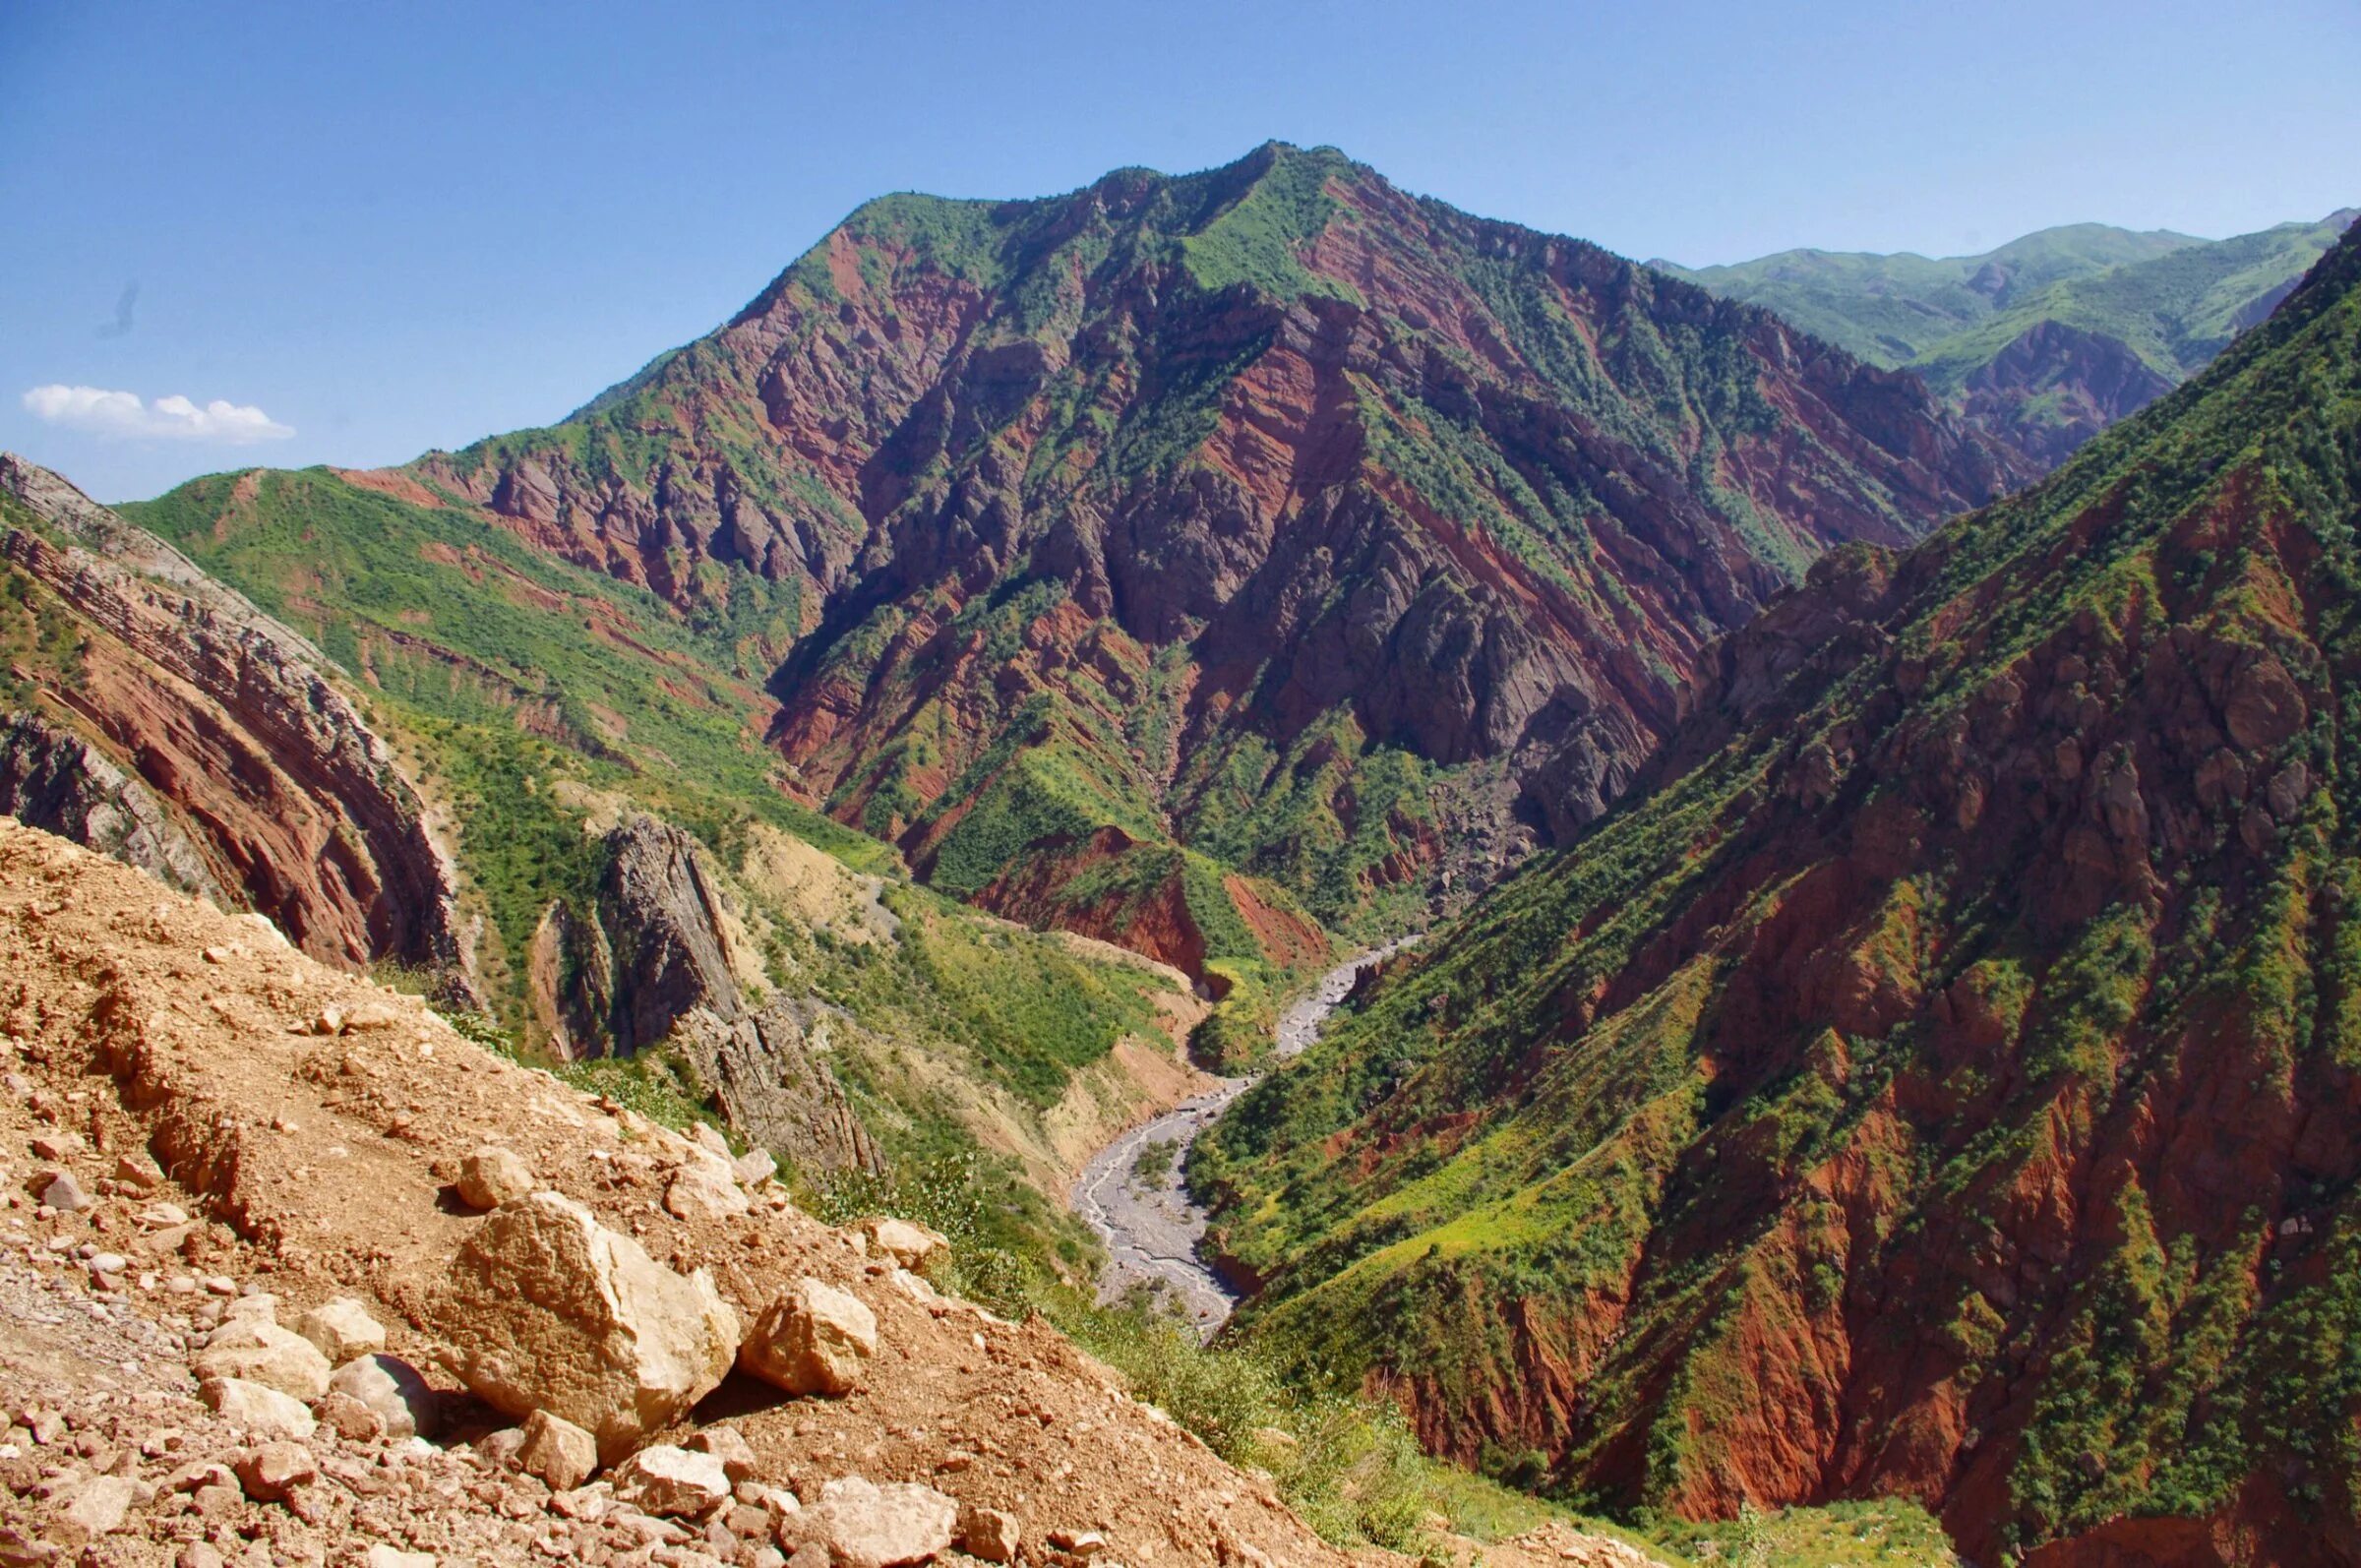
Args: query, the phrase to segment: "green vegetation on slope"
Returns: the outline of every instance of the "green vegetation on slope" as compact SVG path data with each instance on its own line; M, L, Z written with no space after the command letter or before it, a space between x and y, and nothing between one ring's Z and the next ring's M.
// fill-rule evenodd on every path
M1190 1177L1219 1198L1223 1243L1269 1281L1246 1325L1265 1350L1397 1392L1454 1454L1540 1452L1546 1488L1593 1503L1712 1516L1750 1496L1894 1488L1990 1500L1948 1519L1972 1553L2001 1559L2133 1516L2204 1519L2258 1484L2287 1541L2361 1539L2361 1293L2351 1286L2361 1207L2344 1077L2361 1058L2360 774L2346 731L2361 712L2361 239L2349 239L2289 304L2196 382L2089 448L2042 487L1964 519L1897 562L1857 551L1825 564L1805 597L1840 627L1776 694L1703 712L1663 787L1455 921L1299 1064L1272 1075L1195 1148Z

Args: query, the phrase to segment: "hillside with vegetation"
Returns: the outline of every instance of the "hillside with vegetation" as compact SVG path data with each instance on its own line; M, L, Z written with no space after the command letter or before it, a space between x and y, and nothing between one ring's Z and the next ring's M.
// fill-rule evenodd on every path
M2206 366L2241 331L2264 319L2355 218L2346 209L2316 222L2293 222L2216 242L2160 230L2141 233L2091 223L2047 229L1979 255L1951 258L1791 251L1733 265L1689 270L1654 263L1719 293L1762 305L1875 364L1915 369L1968 417L2047 466Z
M626 584L732 694L701 715L676 701L660 722L744 772L726 733L744 717L775 757L785 795L895 848L923 882L1008 917L1119 941L1175 965L1219 996L1259 997L1333 959L1332 939L1404 930L1604 807L1668 723L1696 653L1836 542L1904 542L2007 485L2014 471L1910 383L1582 243L1483 220L1406 194L1335 152L1271 145L1230 166L1180 178L1123 169L1064 197L1000 203L900 195L866 204L716 332L666 355L564 420L352 480L401 504L404 530L470 529L468 549L529 554ZM236 537L210 544L216 496L171 496L140 515L238 581L268 571ZM603 719L579 707L562 721L595 740ZM303 481L353 506L349 484Z
M1403 1403L1426 1445L1556 1495L1704 1519L1783 1502L1907 1494L1937 1510L1973 1561L2338 1561L2361 1551L2361 779L2343 732L2361 693L2361 237L2347 237L2283 305L2193 382L2090 445L2039 487L1961 519L1909 553L1845 548L1717 653L1648 789L1571 847L1513 878L1390 968L1348 1022L1255 1089L1196 1149L1192 1179L1219 1198L1217 1236L1257 1293L1245 1313L1252 1342Z

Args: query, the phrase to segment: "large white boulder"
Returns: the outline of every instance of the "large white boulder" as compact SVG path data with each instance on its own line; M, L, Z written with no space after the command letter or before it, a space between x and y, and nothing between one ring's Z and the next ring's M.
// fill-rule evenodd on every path
M543 1409L593 1433L602 1463L615 1463L716 1387L731 1366L741 1337L738 1319L702 1270L686 1278L656 1263L636 1241L601 1227L587 1207L545 1190L502 1205L471 1235L451 1263L433 1315L454 1353L454 1369L479 1398L519 1419Z

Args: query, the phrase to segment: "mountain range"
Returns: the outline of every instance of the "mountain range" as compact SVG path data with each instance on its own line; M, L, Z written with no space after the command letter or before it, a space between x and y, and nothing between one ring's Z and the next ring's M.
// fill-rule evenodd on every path
M1274 144L1199 175L1128 169L1041 201L886 197L858 209L733 318L546 426L385 468L228 472L110 513L33 463L0 457L0 809L272 923L309 956L426 995L470 1037L662 1120L714 1118L783 1158L806 1200L908 1208L959 1235L962 1280L1013 1312L1088 1281L1091 1248L1059 1198L1095 1148L1264 1054L1279 1004L1351 948L1432 925L1312 1052L1245 1096L1189 1160L1225 1268L1252 1293L1238 1341L1405 1409L1427 1448L1515 1483L1614 1509L1694 1517L1899 1492L1936 1509L1968 1551L2098 1564L2351 1535L2350 1395L2290 1369L2343 1364L2349 1159L2340 767L2355 463L2355 245L2335 219L2216 243L2082 225L1960 261L1793 255L1682 276L1407 193L1339 152Z
M1660 260L1649 265L1732 298L1758 303L1875 365L1912 368L1967 416L2047 468L2108 425L2138 410L2211 361L2239 332L2265 318L2360 213L2345 208L2317 222L2293 222L2216 242L2167 231L2137 232L2089 222L2042 230L1979 255L1948 258L1795 250L1737 264L1689 270Z

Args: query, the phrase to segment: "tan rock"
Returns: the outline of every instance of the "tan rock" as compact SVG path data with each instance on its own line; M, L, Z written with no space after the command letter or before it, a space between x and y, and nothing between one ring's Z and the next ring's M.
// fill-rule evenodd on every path
M257 1318L245 1317L228 1320L209 1338L204 1349L192 1359L192 1369L201 1380L218 1378L238 1379L262 1385L306 1403L328 1392L332 1367L312 1343L298 1335Z
M275 1325L277 1297L269 1292L254 1292L236 1297L225 1304L223 1314L224 1320L246 1320Z
M710 1221L747 1213L752 1204L734 1177L727 1163L696 1158L673 1174L666 1189L664 1202L667 1212L684 1221Z
M60 1533L85 1540L96 1539L121 1528L137 1494L136 1483L131 1478L113 1476L101 1476L83 1481L72 1490L59 1517L64 1528Z
M319 1478L318 1466L309 1450L296 1442L278 1441L261 1445L238 1458L233 1469L248 1497L265 1502L283 1501L295 1488Z
M298 1321L294 1332L312 1344L333 1366L386 1350L387 1332L357 1299L340 1297L307 1312Z
M867 1305L848 1293L807 1276L784 1290L763 1312L739 1352L739 1364L750 1373L791 1393L841 1396L858 1386L866 1362L877 1355L877 1322Z
M696 1453L671 1445L653 1445L633 1454L610 1474L616 1500L653 1516L701 1517L731 1500L731 1483L721 1460L710 1453Z
M949 1247L948 1239L929 1227L898 1218L875 1217L862 1222L861 1228L873 1249L907 1269L918 1270Z
M451 1263L435 1313L463 1382L484 1401L519 1419L543 1409L592 1432L603 1463L614 1463L720 1384L741 1339L738 1319L702 1271L687 1279L655 1263L636 1241L601 1228L586 1207L547 1190L503 1204L473 1233Z
M757 1469L757 1461L751 1444L736 1427L724 1424L705 1428L690 1436L682 1445L692 1452L709 1454L720 1461L733 1486L753 1478Z
M879 1486L858 1476L827 1480L816 1505L782 1519L779 1542L799 1548L816 1542L825 1546L836 1568L894 1568L928 1561L951 1547L959 1511L954 1499L918 1483L896 1482Z
M222 1377L202 1382L199 1397L228 1424L252 1436L309 1438L315 1429L315 1419L302 1403L272 1388L234 1377Z
M543 1480L554 1492L567 1492L582 1484L597 1470L598 1456L595 1440L588 1431L546 1411L536 1411L523 1422L522 1441L516 1456L519 1468Z
M975 1505L962 1504L959 1509L956 1530L956 1542L962 1551L983 1561L999 1564L1013 1564L1016 1560L1020 1538L1020 1526L1015 1516L1006 1512Z
M405 1551L383 1542L370 1545L363 1559L364 1568L437 1568L438 1560L434 1553Z
M378 1413L357 1399L333 1389L313 1405L313 1415L318 1421L347 1440L357 1442L370 1442L386 1437L387 1424Z
M360 1404L377 1417L390 1438L432 1437L439 1423L439 1401L418 1370L400 1357L380 1354L358 1357L333 1371L330 1380L331 1391Z
M513 1150L497 1146L486 1146L473 1151L463 1160L456 1185L461 1199L476 1209L493 1209L531 1192L537 1184L530 1166Z

